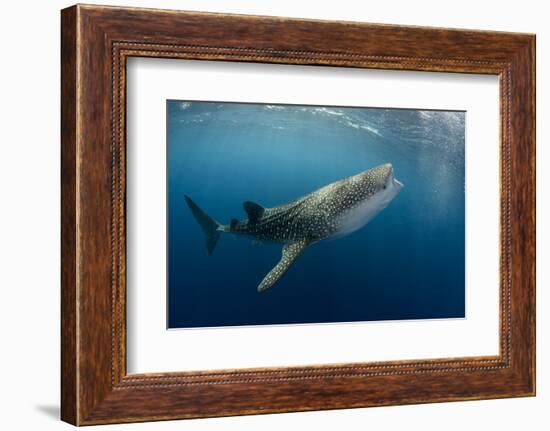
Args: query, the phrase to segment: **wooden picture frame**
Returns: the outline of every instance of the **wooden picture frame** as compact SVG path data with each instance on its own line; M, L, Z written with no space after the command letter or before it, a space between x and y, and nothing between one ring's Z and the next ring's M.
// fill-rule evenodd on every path
M62 232L61 419L75 425L83 425L405 404L527 396L535 395L535 36L527 34L414 27L204 13L77 5L62 11L61 41L62 201ZM142 374L126 374L125 154L126 59L133 56L312 65L401 70L453 72L499 75L500 81L501 216L500 225L500 354L495 356L236 370Z

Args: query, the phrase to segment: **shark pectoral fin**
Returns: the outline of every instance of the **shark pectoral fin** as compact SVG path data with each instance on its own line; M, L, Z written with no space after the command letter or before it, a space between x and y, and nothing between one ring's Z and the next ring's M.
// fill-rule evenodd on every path
M263 292L272 286L280 279L295 260L307 246L309 242L304 240L301 241L285 244L282 250L282 257L278 263L265 277L258 287L258 292Z
M265 208L258 204L254 202L250 201L246 201L243 203L243 207L247 215L250 222L254 223L260 219L264 213L265 209Z

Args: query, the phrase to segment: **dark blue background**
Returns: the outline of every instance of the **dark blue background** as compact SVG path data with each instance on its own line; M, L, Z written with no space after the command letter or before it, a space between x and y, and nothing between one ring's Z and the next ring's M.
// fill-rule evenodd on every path
M465 277L464 112L459 112L247 104L167 101L168 161L168 328L298 323L465 317ZM393 163L396 177L406 186L386 209L364 228L344 238L316 243L302 254L280 282L263 294L256 293L257 285L278 261L281 254L281 244L254 245L250 239L223 234L212 256L207 256L203 235L182 197L187 194L212 217L225 224L232 218L245 218L241 202L251 199L267 207L281 204L329 183L387 162Z

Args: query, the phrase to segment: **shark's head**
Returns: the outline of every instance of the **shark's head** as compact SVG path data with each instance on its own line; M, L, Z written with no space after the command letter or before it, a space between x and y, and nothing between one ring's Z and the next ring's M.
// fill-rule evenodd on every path
M356 186L363 189L363 197L367 199L381 195L389 199L388 203L396 196L403 187L403 184L395 178L392 163L387 163L361 173L356 176L357 179Z
M338 192L338 199L341 205L338 218L338 228L335 236L345 235L358 229L367 223L385 208L403 188L403 184L395 178L392 164L388 163L360 173L341 182Z

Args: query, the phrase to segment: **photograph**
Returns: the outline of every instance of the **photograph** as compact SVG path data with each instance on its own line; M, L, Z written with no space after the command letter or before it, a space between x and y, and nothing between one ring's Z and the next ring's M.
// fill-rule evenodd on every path
M167 329L466 318L465 211L465 191L466 111L403 109L396 107L325 106L184 100L166 100L167 169Z

